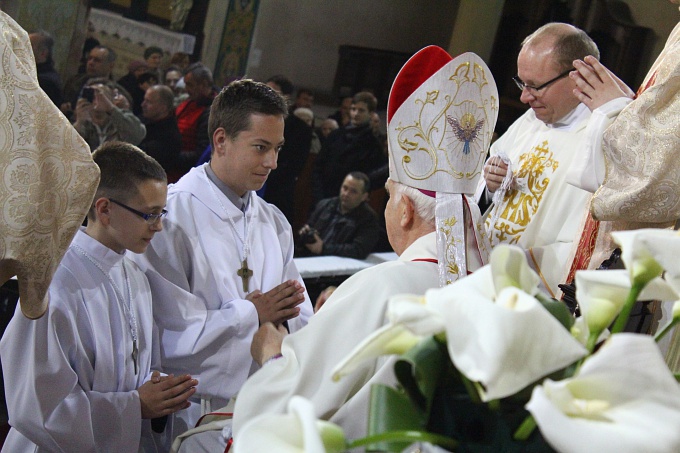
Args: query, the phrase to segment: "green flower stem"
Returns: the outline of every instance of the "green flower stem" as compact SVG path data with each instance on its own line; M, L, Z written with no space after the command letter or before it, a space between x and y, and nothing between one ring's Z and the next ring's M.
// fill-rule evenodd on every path
M634 282L622 309L613 326L611 330L611 334L621 333L625 327L628 320L634 304L643 288L647 282L646 281L641 283L637 282Z
M469 395L473 403L480 404L482 401L479 392L477 388L476 383L470 380L461 372L458 372L459 376Z
M522 441L527 440L529 436L533 433L537 426L535 420L532 415L529 415L522 423L518 428L515 433L513 439Z
M680 322L680 318L674 318L662 329L655 334L654 341L659 342L667 333L671 331L674 326Z
M393 431L369 436L349 442L348 449L376 444L382 442L426 442L437 445L452 451L459 447L459 442L454 439L440 435L421 431L408 430L402 431Z
M596 345L601 332L591 332L589 335L587 342L586 347L589 353L592 353Z
M675 377L676 381L680 382L680 373L675 373L674 376Z

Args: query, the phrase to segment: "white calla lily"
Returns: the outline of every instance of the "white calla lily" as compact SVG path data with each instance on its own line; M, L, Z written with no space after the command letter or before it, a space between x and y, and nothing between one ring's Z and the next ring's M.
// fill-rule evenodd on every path
M640 240L644 246L665 271L665 279L674 289L678 296L675 298L680 299L680 266L678 266L678 258L680 255L680 235L678 231L659 229L646 229Z
M375 332L355 347L353 351L338 364L334 369L332 373L332 379L336 381L358 369L365 361L377 358L384 355L397 354L403 354L419 343L424 337L414 334L402 324L387 324Z
M334 368L332 378L336 381L353 372L365 361L384 355L405 353L427 336L445 331L444 321L440 313L428 306L425 297L405 294L394 296L388 301L387 315L389 323L378 330L355 347L353 351Z
M494 288L497 294L506 287L516 287L531 295L535 295L538 291L538 286L540 282L540 278L536 272L528 265L525 252L522 248L516 246L506 245L499 245L493 249L490 259L491 271L493 276Z
M584 346L586 346L590 336L590 332L583 316L575 319L575 321L571 329L571 334ZM609 331L606 329L601 332L601 333L597 339L596 343L606 340L610 335Z
M655 257L650 251L645 239L648 238L650 233L655 234L661 230L641 229L637 230L611 232L611 235L614 241L621 246L622 250L621 257L630 275L630 279L634 284L643 285L647 282L660 275L663 269Z
M329 453L345 451L347 446L344 434L341 428L335 424L317 419L311 402L301 396L293 396L288 405L288 414L264 414L249 421L242 429L234 443L234 453L248 453L256 451L270 451L280 453Z
M614 451L618 453L649 452L670 453L680 451L680 388L665 364L652 337L624 333L611 336L597 353L587 359L574 377L558 382L547 380L540 386L534 388L531 399L526 407L533 416L544 437L552 447L561 452Z
M402 324L416 335L427 336L440 333L445 330L445 324L440 312L427 303L427 292L426 296L404 295L399 295L389 298L387 314L388 319L391 324Z
M479 382L486 388L481 396L484 401L506 397L518 392L533 382L576 361L586 354L585 348L532 296L515 287L505 287L495 299L486 298L482 289L492 285L490 268L486 267L448 287L427 292L428 305L439 308L446 322L447 346L454 365L470 380Z
M629 295L631 288L630 274L625 270L588 270L576 272L576 297L581 308L581 312L590 332L599 334L611 324L620 312ZM655 299L672 300L678 297L672 287L658 276L647 284L637 298L639 300L650 300Z

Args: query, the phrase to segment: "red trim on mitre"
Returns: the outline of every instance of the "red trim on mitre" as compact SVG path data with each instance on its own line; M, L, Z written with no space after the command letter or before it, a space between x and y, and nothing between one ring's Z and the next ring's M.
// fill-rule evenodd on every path
M448 53L438 46L429 46L422 49L412 56L405 64L397 75L390 91L387 112L387 123L391 121L392 117L401 106L412 93L433 75L453 59Z

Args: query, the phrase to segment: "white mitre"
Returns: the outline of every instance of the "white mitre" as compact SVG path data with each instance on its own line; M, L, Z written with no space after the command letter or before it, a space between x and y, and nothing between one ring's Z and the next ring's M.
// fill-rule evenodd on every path
M498 93L492 74L482 59L473 53L466 53L454 58L437 46L428 46L411 57L397 75L390 92L387 116L390 179L437 196L437 242L441 285L447 284L466 274L464 210L469 213L467 204L475 202L466 196L474 193L478 183L491 141L498 114Z

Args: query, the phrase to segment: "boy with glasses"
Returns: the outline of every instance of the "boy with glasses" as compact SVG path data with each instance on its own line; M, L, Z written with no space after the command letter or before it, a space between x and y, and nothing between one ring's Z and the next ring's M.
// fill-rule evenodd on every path
M161 218L166 214L166 174L157 162L132 145L120 142L108 142L93 153L93 160L100 167L101 179L88 216L87 226L78 231L59 266L49 289L49 309L41 319L29 320L17 312L0 343L0 354L6 387L11 429L2 451L33 451L37 447L46 451L156 451L150 419L166 416L187 406L198 382L189 375L161 376L159 359L158 335L152 316L151 293L146 277L126 255L126 251L143 254L156 232L162 230Z

